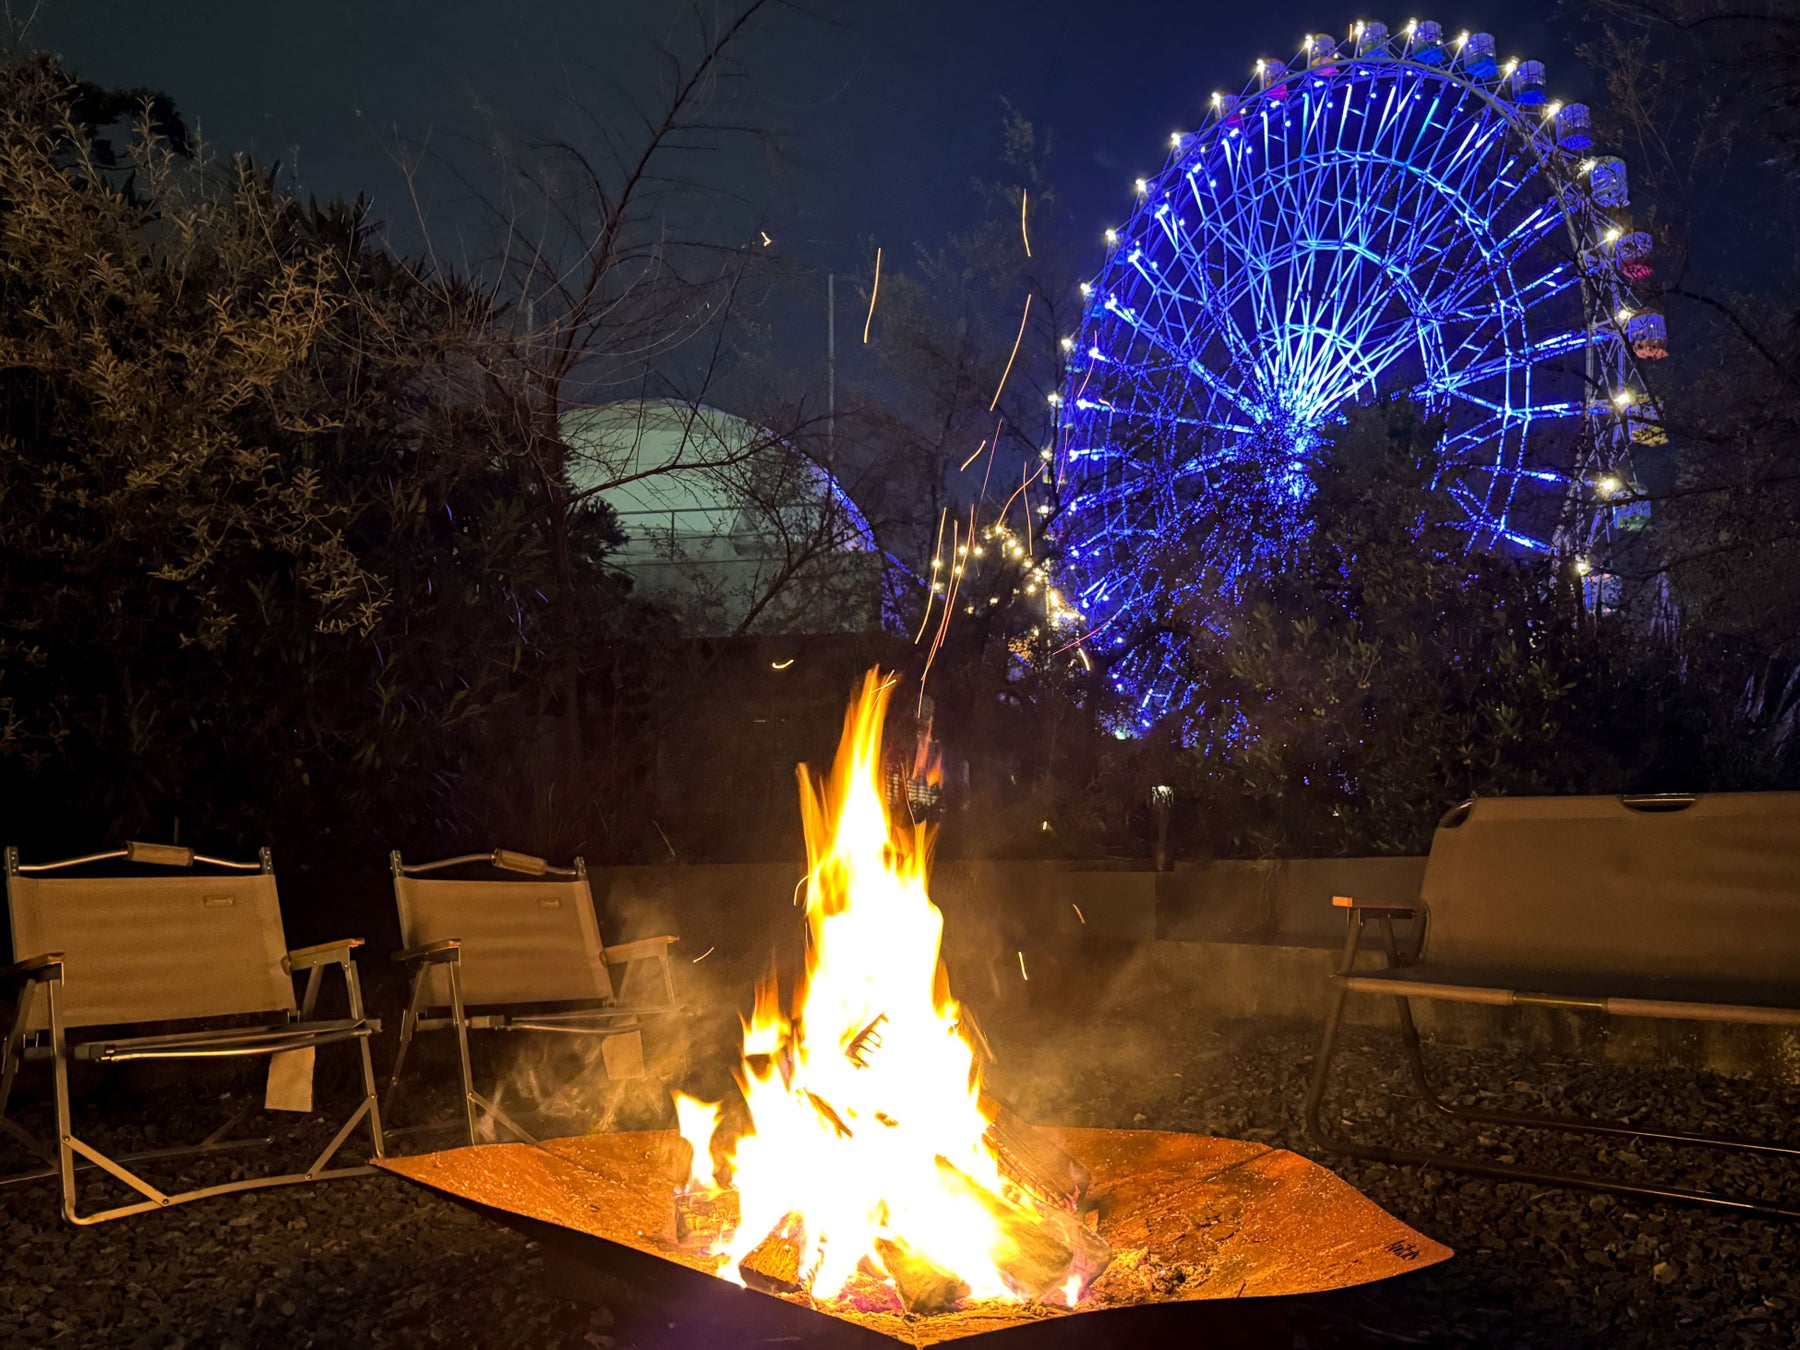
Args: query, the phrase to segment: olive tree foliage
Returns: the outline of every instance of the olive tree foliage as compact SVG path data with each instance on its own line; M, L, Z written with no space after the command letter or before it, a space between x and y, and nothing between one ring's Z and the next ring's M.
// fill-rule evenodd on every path
M550 551L526 480L493 434L506 393L483 375L494 354L482 295L403 265L374 244L361 207L304 208L255 166L194 147L165 101L101 99L48 60L31 57L0 68L0 501L8 535L0 557L0 777L10 821L20 834L91 843L95 832L166 831L183 815L187 834L311 839L375 824L418 837L470 809L461 769L480 724L529 695L527 676L540 661ZM587 512L567 533L592 590L609 586L598 564L611 533L604 513Z

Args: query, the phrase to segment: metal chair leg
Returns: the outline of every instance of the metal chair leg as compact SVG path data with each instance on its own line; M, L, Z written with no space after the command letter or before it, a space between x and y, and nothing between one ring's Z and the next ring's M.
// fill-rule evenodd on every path
M0 1119L4 1118L17 1072L22 1062L25 1029L28 1024L37 991L35 981L26 981L23 985L15 1008L13 1020L0 1047Z
M415 1033L429 968L422 965L414 970L407 1005L402 1017L398 1044L386 1092L381 1103L383 1111L391 1120L401 1074Z
M1328 1083L1329 1066L1336 1049L1338 1035L1349 991L1340 986L1335 991L1304 1103L1303 1117L1308 1137L1317 1147L1330 1151L1341 1151L1340 1143L1325 1130L1321 1122L1321 1109Z
M1304 1107L1304 1120L1309 1138L1321 1149L1334 1150L1337 1145L1320 1123L1320 1113L1327 1086L1330 1061L1334 1053L1349 991L1338 983L1334 988L1332 1002L1326 1021L1320 1048L1316 1058ZM1341 953L1337 972L1340 976L1347 975L1354 969L1360 938L1361 916L1353 911L1348 917L1346 939Z
M1413 1081L1427 1104L1434 1110L1450 1118L1478 1123L1637 1139L1677 1145L1712 1147L1782 1157L1800 1158L1800 1145L1785 1145L1736 1138L1639 1127L1592 1118L1460 1106L1445 1100L1431 1081L1423 1059L1422 1045L1407 997L1398 997L1403 1045Z
M358 1041L365 1101L368 1109L368 1124L373 1155L377 1159L385 1157L385 1142L377 1082L374 1070L369 1036L361 1036ZM365 1015L359 977L354 964L346 960L344 970L350 1016L360 1021Z
M64 1215L70 1222L79 1222L76 1206L75 1173L71 1105L68 1071L68 1046L60 1008L60 980L50 980L48 984L48 1004L51 1038L57 1162Z
M469 1048L467 1019L461 991L459 963L451 962L446 965L452 1006L452 1015L458 1046L462 1091L462 1102L469 1145L476 1143L476 1099Z

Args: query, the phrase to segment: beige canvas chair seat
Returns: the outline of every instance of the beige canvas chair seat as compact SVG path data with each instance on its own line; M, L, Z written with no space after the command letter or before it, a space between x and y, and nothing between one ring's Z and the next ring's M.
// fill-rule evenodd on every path
M131 843L121 849L51 863L23 865L12 847L4 855L14 952L25 958L0 974L19 989L11 1023L0 1051L0 1128L50 1165L7 1180L59 1175L65 1216L85 1225L227 1192L367 1173L368 1167L330 1165L359 1125L366 1125L375 1157L384 1145L368 1041L381 1025L364 1011L352 954L360 939L287 950L269 851L252 864L204 857L174 846ZM318 1048L345 1043L358 1044L365 1091L326 1149L305 1170L171 1192L162 1191L129 1164L268 1141L226 1138L248 1108L196 1146L112 1157L73 1130L68 1064L267 1056L271 1065L270 1106L311 1110L311 1057ZM35 1059L51 1062L57 1136L52 1148L5 1114L20 1066ZM77 1203L76 1172L98 1168L145 1198L82 1216ZM345 983L348 1017L325 1019L315 1015L323 974L335 966ZM91 868L116 861L182 870L174 875L95 875ZM294 976L306 974L305 993L296 998Z
M1492 1176L1706 1203L1772 1216L1800 1217L1794 1206L1585 1174L1543 1172L1440 1152L1378 1148L1338 1138L1322 1126L1322 1104L1346 999L1353 993L1393 997L1409 1066L1425 1102L1442 1115L1483 1123L1657 1140L1800 1159L1798 1145L1659 1130L1613 1121L1459 1106L1438 1093L1427 1076L1409 1001L1415 998L1499 1007L1548 1008L1645 1018L1800 1028L1800 792L1640 797L1480 798L1456 807L1438 824L1416 906L1364 905L1351 896L1333 898L1349 915L1348 933L1306 1106L1308 1130L1320 1147L1385 1162L1435 1164ZM1357 969L1360 935L1371 924L1381 933L1386 969ZM1421 926L1414 941L1402 942L1395 925L1409 921Z
M471 1143L489 1121L527 1142L535 1142L529 1132L475 1085L467 1037L471 1031L531 1032L595 1037L609 1077L643 1077L642 1031L651 1024L673 1022L680 1014L668 948L678 939L666 936L604 946L582 858L562 869L534 856L505 849L408 866L396 851L389 857L404 949L394 957L412 967L408 1002L384 1106L391 1113L413 1037L428 1030L456 1033L462 1083L463 1121ZM506 881L440 874L473 869L512 874Z

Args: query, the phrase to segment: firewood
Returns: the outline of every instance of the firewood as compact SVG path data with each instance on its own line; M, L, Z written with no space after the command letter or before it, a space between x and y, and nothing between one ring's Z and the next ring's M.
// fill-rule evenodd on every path
M755 1247L739 1261L739 1271L747 1286L764 1292L778 1294L794 1294L802 1292L804 1287L800 1269L799 1216L791 1213Z
M1087 1169L985 1089L979 1096L979 1109L990 1122L985 1138L1004 1176L1041 1203L1079 1214L1084 1209L1091 1176Z
M845 1050L846 1057L859 1068L868 1068L871 1055L880 1049L882 1041L879 1031L881 1024L888 1020L886 1012L879 1014L854 1035Z
M990 1123L984 1136L1004 1176L1039 1202L1080 1214L1084 1208L1091 1175L1088 1170L985 1089L979 1093L978 1109ZM867 1068L882 1047L879 1028L887 1020L884 1012L870 1021L851 1040L844 1053L857 1068ZM967 1007L963 1009L961 1023L979 1057L992 1057L985 1040ZM808 1093L817 1109L844 1135L851 1133L830 1106Z
M677 1243L688 1246L712 1245L718 1242L737 1225L739 1213L738 1196L734 1188L710 1192L678 1192L675 1201Z
M948 1310L970 1293L970 1286L953 1272L937 1265L917 1250L903 1243L878 1237L874 1244L876 1252L893 1281L903 1306L908 1313L927 1315Z
M1062 1242L1070 1248L1072 1255L1068 1274L1080 1275L1084 1288L1108 1268L1113 1258L1113 1250L1088 1221L1093 1216L1071 1214L1065 1211L1049 1211L1043 1216L1046 1223Z
M940 1156L937 1162L940 1178L948 1190L968 1196L985 1209L995 1222L1000 1234L990 1254L1007 1285L1020 1297L1033 1302L1066 1283L1074 1258L1074 1250L1039 1215L988 1191Z

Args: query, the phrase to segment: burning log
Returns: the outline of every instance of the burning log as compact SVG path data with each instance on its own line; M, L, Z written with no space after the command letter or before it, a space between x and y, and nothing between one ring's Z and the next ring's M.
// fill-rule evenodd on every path
M916 1250L903 1243L879 1237L874 1245L881 1262L891 1277L905 1311L909 1313L923 1315L946 1311L971 1293L970 1286L953 1272L937 1265Z
M1005 1177L1041 1203L1077 1214L1083 1210L1091 1175L1088 1170L985 1090L979 1096L979 1110L991 1122L984 1136Z
M795 1294L803 1291L805 1284L801 1271L800 1215L790 1214L738 1263L739 1272L747 1286L767 1293L780 1294Z
M979 1093L978 1110L989 1123L984 1137L1005 1177L1042 1204L1077 1213L1082 1212L1091 1175L1086 1169L985 1089ZM879 1029L888 1016L882 1012L861 1028L845 1047L846 1058L859 1069L869 1069L882 1045ZM808 1092L813 1104L844 1137L851 1133L828 1104ZM987 1043L966 1008L960 1026L984 1050Z
M881 1047L882 1041L879 1031L881 1024L887 1021L887 1013L881 1013L856 1033L845 1050L846 1057L859 1068L869 1068L869 1056Z
M938 1158L939 1175L947 1190L964 1195L982 1207L993 1220L999 1237L990 1256L1009 1287L1020 1297L1034 1302L1053 1290L1060 1290L1073 1275L1085 1284L1111 1260L1111 1248L1096 1234L1084 1228L1072 1214L1065 1217L1035 1213L986 1190L946 1160Z
M675 1198L676 1234L677 1243L686 1246L712 1246L726 1239L737 1225L739 1217L738 1194L733 1188L709 1192L700 1191L678 1192Z

